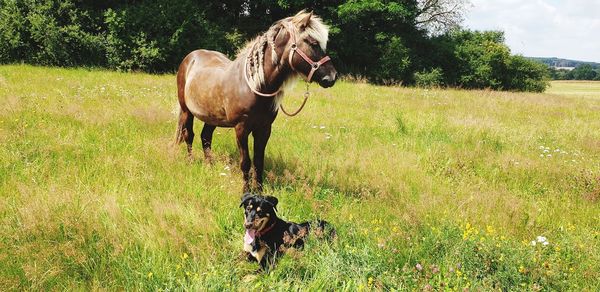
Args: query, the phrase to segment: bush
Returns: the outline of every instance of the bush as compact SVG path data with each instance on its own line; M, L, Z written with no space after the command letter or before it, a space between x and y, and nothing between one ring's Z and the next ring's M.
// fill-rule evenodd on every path
M17 61L22 61L45 65L61 65L65 66L86 65L105 65L104 54L105 47L103 33L94 29L95 24L91 13L77 8L72 0L62 1L53 0L37 1L18 1L2 0L0 8L0 62L5 63Z
M439 87L443 85L444 76L442 70L439 68L435 68L429 71L416 72L414 76L415 84L419 87L426 88Z
M392 37L389 42L385 41L384 43L383 54L374 73L373 79L379 83L394 84L403 80L407 80L406 76L410 76L410 65L411 63L407 47L403 43L399 37Z
M507 72L505 76L505 89L508 90L522 91L539 92L543 92L548 85L547 79L548 75L546 65L527 59L522 56L511 56L507 61Z

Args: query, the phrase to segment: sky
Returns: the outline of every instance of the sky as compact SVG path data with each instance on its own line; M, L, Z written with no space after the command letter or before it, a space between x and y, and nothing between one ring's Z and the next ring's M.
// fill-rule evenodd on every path
M555 57L585 61L600 62L600 0L471 0L472 6L465 16L464 26L476 30L501 30L505 32L506 42L513 53L534 57Z

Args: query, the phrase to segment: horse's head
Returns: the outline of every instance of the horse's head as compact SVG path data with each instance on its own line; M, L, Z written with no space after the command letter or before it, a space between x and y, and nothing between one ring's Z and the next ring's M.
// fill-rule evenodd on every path
M305 76L309 82L314 81L318 82L320 86L325 88L333 86L337 78L337 72L329 58L325 53L328 37L328 28L319 17L310 12L302 11L294 16L284 20L283 25L287 30L290 37L286 39L287 48L283 55L288 57L289 64L293 70Z

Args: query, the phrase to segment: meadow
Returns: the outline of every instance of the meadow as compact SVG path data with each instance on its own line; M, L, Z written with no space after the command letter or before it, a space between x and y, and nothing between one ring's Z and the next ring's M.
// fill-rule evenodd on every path
M278 116L267 148L265 192L279 197L279 216L295 222L320 218L330 221L338 231L336 241L309 239L303 251L290 250L270 273L257 273L257 264L246 262L242 255L243 217L239 207L242 185L233 130L217 128L213 144L216 161L212 166L203 161L197 135L194 161L186 160L185 146L171 147L175 128L175 75L154 75L97 70L45 68L22 65L0 65L0 291L21 290L399 290L570 290L599 291L600 267L600 83L555 82L544 94L389 87L342 82L327 90L311 85L312 96L302 113L294 118ZM303 86L299 83L283 102L289 109L299 105Z

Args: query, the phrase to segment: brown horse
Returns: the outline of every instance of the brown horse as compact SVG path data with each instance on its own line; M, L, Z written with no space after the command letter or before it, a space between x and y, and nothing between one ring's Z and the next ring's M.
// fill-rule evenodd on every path
M294 16L277 21L264 33L248 43L235 60L231 61L222 53L205 50L196 50L187 55L179 67L177 76L178 94L180 109L175 143L186 142L188 153L191 157L194 134L193 129L194 116L204 122L201 139L206 161L212 161L211 146L213 133L216 127L235 127L237 144L241 157L240 166L243 173L245 191L250 189L250 175L251 163L248 145L248 137L251 132L254 138L254 156L255 178L258 191L262 191L265 148L271 133L272 124L277 115L284 92L286 83L299 75L304 75L309 82L315 80L324 88L334 86L337 73L329 58L324 53L328 38L328 28L318 16L302 11Z

